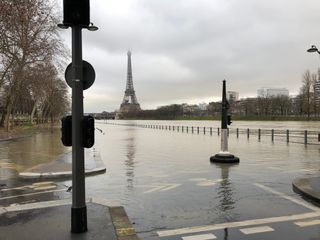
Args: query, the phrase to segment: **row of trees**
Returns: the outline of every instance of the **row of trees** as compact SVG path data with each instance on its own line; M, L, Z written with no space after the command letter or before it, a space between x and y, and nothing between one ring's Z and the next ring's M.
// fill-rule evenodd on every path
M298 117L306 119L310 119L311 117L318 118L320 110L320 84L319 80L320 69L316 75L316 73L312 73L308 70L303 74L301 87L298 96L292 97L281 95L242 99L237 101L230 101L230 111L233 115L249 117L258 117L263 119L265 117ZM171 119L195 117L204 117L217 116L221 114L221 102L210 102L205 109L198 105L174 104L160 107L155 110L146 110L138 112L132 112L126 113L125 118L159 119Z
M15 118L15 115L26 116L31 123L37 122L52 121L57 117L69 109L68 93L66 85L59 76L60 64L66 58L65 54L65 50L58 32L57 27L58 19L53 7L53 1L41 0L1 0L0 5L0 118L0 126L9 129L10 121Z

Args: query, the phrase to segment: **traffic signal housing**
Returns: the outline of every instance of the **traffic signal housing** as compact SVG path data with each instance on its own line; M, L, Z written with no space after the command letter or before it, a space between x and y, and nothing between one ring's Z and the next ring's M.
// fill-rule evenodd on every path
M64 146L72 146L72 117L73 116L69 115L64 117L61 119L61 140Z
M64 0L63 3L63 17L64 17L63 21L63 25L68 26L75 26L88 27L90 23L90 5L89 0Z
M227 124L230 125L231 125L232 121L231 122L232 118L231 120L231 115L227 115Z
M83 147L87 148L91 148L94 144L95 138L95 133L94 118L91 116L84 116L82 121L83 137Z

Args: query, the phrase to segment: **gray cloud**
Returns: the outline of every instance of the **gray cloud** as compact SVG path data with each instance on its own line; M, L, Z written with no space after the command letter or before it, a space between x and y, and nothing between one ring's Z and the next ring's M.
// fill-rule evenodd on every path
M228 89L238 91L241 97L254 96L259 87L286 87L293 94L298 92L301 85L301 76L305 70L315 71L320 64L319 57L305 52L311 45L319 43L320 35L318 28L320 3L315 0L305 2L298 0L270 0L266 1L246 0L241 1L233 0L153 0L91 0L91 19L100 29L96 32L83 31L84 58L95 67L97 78L94 86L85 92L86 99L85 103L86 111L94 111L113 110L119 107L124 93L126 80L126 50L132 49L133 76L136 93L142 107L154 107L162 103L172 103L191 100L200 102L207 99L221 97L221 80L226 79ZM70 31L63 34L70 42Z

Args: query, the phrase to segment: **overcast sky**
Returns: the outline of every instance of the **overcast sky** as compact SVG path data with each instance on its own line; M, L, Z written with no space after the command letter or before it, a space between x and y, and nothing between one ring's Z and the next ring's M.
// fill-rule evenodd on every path
M288 88L290 95L297 94L301 86L302 74L308 69L315 73L320 65L320 59L317 53L306 53L313 43L320 48L320 0L303 1L299 0L235 0L91 0L91 21L100 29L93 33L83 29L83 58L92 64L96 72L96 79L94 85L85 91L85 112L113 111L119 108L123 98L126 84L127 50L132 50L132 62L134 87L138 101L143 109L151 109L163 105L177 103L195 103L215 101L221 98L222 79L227 79L227 90L238 91L241 98L256 96L258 87L273 87ZM70 47L71 30L61 30L62 36Z

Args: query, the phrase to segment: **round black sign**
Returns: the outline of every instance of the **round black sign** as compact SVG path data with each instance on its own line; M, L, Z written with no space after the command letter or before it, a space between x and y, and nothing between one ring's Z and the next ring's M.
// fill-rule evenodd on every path
M86 61L83 60L82 63L83 85L83 90L85 90L92 86L93 82L94 84L95 77L95 73L94 69L91 64ZM72 69L72 63L70 63L67 67L65 73L65 78L68 85L68 86L72 88L72 82L73 78Z

